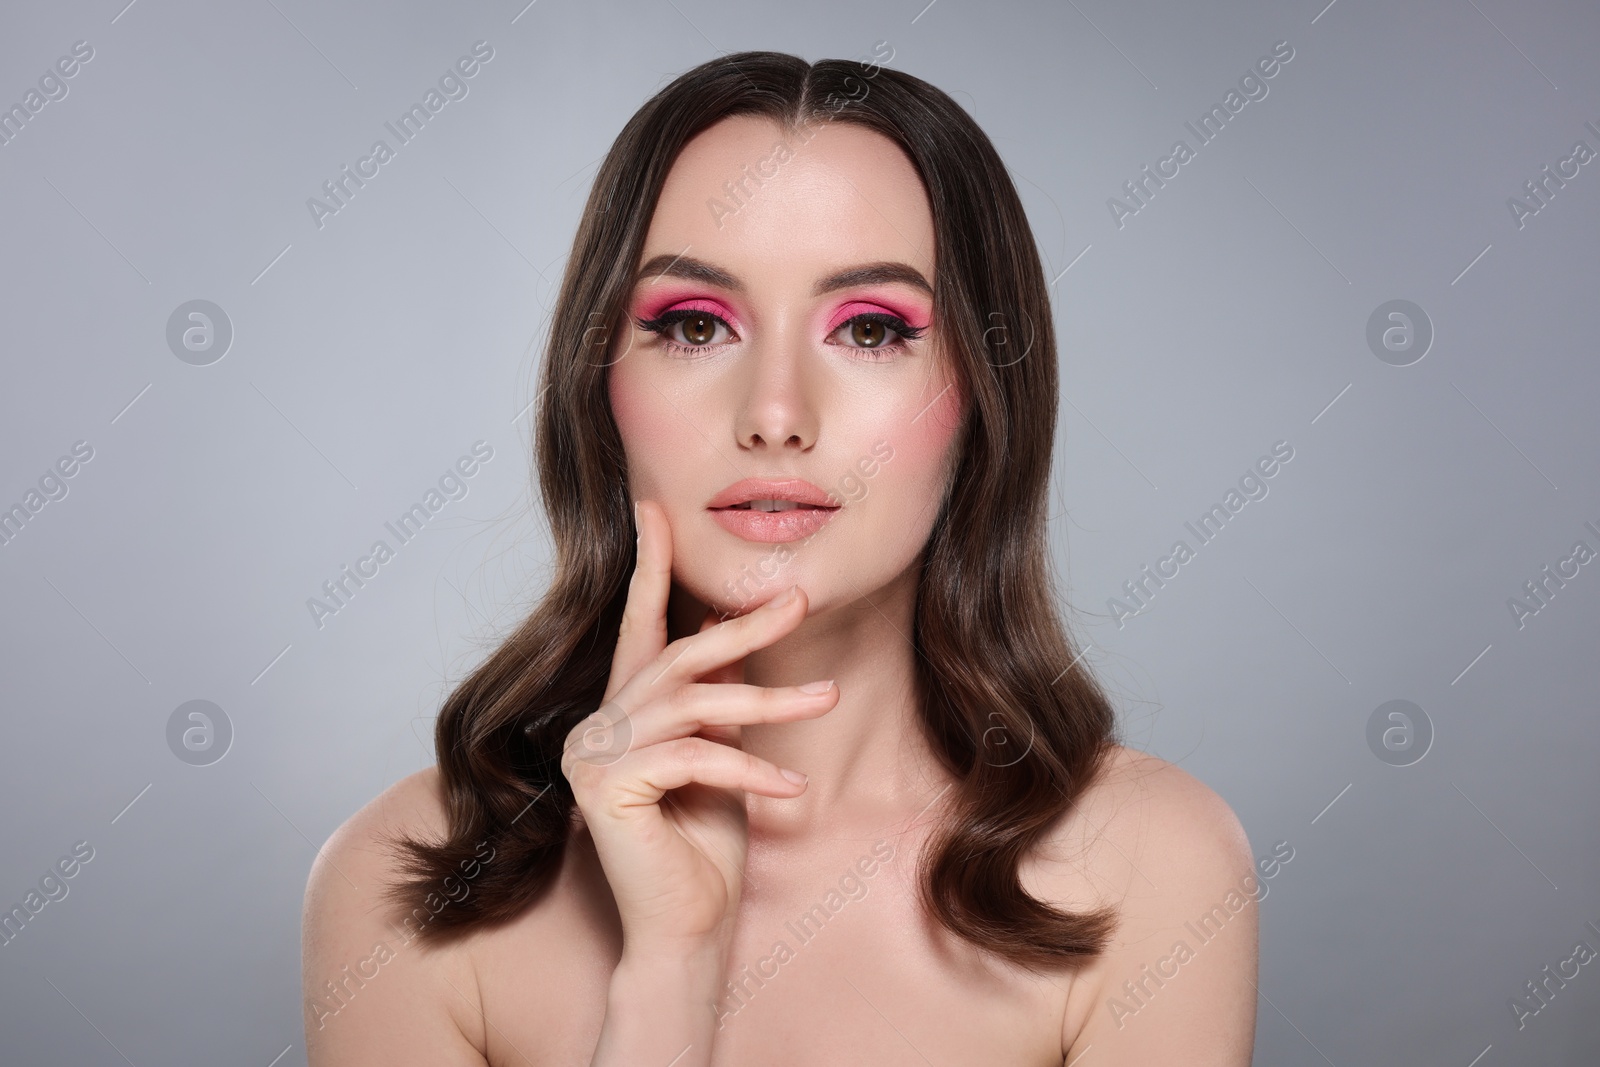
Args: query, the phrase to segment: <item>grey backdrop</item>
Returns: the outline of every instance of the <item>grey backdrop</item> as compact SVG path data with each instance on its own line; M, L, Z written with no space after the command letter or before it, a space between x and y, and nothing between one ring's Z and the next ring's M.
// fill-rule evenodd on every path
M529 406L550 305L595 164L632 111L672 76L722 51L776 47L812 59L878 57L956 95L995 141L1024 196L1051 279L1064 368L1051 535L1088 660L1114 691L1129 742L1186 766L1234 805L1258 855L1292 847L1264 902L1258 1064L1545 1065L1600 1062L1600 964L1552 982L1580 940L1600 950L1596 681L1600 585L1594 336L1600 184L1600 11L1579 2L1027 3L744 4L678 0L609 6L506 0L467 5L102 0L6 7L0 41L0 105L22 104L2 143L4 382L0 403L0 508L18 507L0 550L3 642L0 905L25 909L0 951L0 1059L26 1064L303 1063L299 904L314 851L346 816L396 779L427 764L437 703L543 589L550 557L529 489ZM494 455L335 613L315 620L306 603L356 559L481 440ZM481 40L493 55L405 146L385 130ZM383 137L396 151L337 212L317 219L307 203ZM1181 138L1194 155L1137 201L1124 190ZM1145 576L1181 539L1194 554L1159 586ZM1293 58L1224 99L1280 41ZM1278 441L1294 453L1267 478L1246 477ZM1216 104L1228 121L1207 144L1189 130ZM1216 504L1222 532L1203 542L1190 528Z

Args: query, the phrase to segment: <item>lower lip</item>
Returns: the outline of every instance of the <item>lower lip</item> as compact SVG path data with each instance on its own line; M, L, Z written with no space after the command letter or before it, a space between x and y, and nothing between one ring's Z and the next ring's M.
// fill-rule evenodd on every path
M840 508L797 508L771 512L749 509L710 509L713 517L721 526L743 539L754 542L775 543L794 541L813 534L833 518Z

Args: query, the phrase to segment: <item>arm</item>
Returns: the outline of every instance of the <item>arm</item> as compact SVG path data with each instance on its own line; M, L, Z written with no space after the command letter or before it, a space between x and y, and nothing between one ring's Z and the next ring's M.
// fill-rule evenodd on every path
M626 949L611 979L605 1019L591 1067L619 1067L643 1063L690 1067L709 1064L717 1023L715 1004L723 970L722 953L706 949L652 957L639 954L630 956Z
M436 771L431 767L394 785L337 829L314 859L306 892L302 936L303 998L308 1060L311 1067L373 1067L425 1063L433 1067L486 1067L483 1027L475 978L468 958L458 947L426 948L381 901L380 891L396 877L392 859L380 836L403 830L430 836L443 834L443 813L435 793Z
M1250 1067L1254 1039L1258 953L1258 885L1249 842L1236 816L1220 797L1192 776L1165 761L1123 750L1102 787L1082 805L1085 817L1077 827L1101 901L1118 906L1120 924L1105 953L1073 978L1063 1022L1064 1064L1085 1056L1082 1067L1128 1067L1156 1063L1182 1063L1196 1067Z

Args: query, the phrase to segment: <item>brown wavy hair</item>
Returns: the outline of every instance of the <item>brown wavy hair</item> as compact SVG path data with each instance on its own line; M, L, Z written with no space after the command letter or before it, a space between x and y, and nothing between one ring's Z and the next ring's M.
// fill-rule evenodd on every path
M933 321L942 348L951 354L968 400L948 490L923 555L912 637L922 725L937 756L959 782L917 872L922 905L954 934L1032 970L1076 963L1097 955L1117 924L1113 908L1072 914L1026 893L1018 865L1104 766L1113 740L1114 712L1100 685L1080 666L1058 612L1046 539L1049 474L1058 402L1057 364L1048 290L1028 221L1009 174L984 132L948 95L916 77L872 64L759 51L726 55L689 70L657 93L629 120L599 167L565 270L542 369L536 440L539 483L556 556L550 588L525 622L448 696L436 721L435 742L450 830L442 842L395 838L405 879L388 889L391 902L429 916L421 936L433 942L515 917L541 896L556 876L577 806L559 762L568 732L601 705L636 553L624 450L605 389L610 335L622 326L658 193L679 151L695 135L730 115L766 116L790 131L826 121L858 123L897 144L918 170L929 197L936 237ZM434 910L426 902L470 863L476 872L466 894ZM478 867L486 841L494 859Z

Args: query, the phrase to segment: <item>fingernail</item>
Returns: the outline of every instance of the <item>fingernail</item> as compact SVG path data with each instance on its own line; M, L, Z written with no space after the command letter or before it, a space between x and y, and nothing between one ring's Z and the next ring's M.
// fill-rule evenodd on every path
M803 784L807 781L807 776L799 772L788 769L780 769L780 773L788 780L796 785Z
M793 603L798 598L798 585L792 585L787 591L774 598L771 603L773 607L780 608L785 607Z
M803 684L797 687L800 692L816 695L828 692L833 687L833 679L814 681Z

